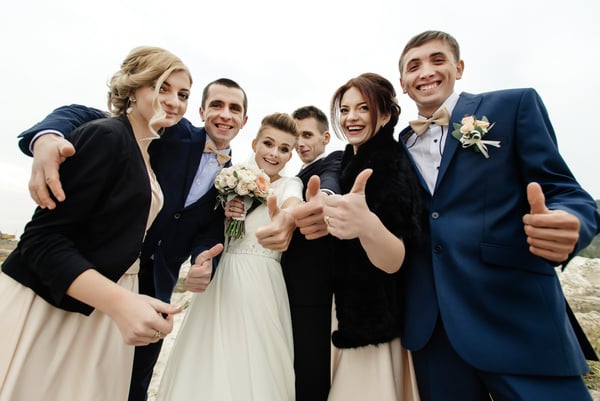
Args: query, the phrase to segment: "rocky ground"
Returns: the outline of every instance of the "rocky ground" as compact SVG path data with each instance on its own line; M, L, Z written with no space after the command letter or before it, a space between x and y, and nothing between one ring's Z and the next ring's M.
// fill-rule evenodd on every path
M566 270L558 273L566 296L580 323L597 352L600 353L600 259L591 259L575 257ZM149 401L154 401L160 378L178 329L185 315L185 311L175 317L175 331L165 339L162 353L156 366L149 393ZM584 378L591 390L594 401L600 401L600 363L590 363L592 372ZM187 306L191 294L184 291L181 282L176 289L173 298L173 303ZM1 262L16 245L16 241L0 240L0 260ZM182 278L189 266L185 264L182 271Z

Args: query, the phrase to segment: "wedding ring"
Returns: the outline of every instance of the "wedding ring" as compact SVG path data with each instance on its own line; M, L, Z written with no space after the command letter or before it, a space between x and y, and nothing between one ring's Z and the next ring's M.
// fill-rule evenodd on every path
M156 339L160 339L162 335L162 333L160 331L156 330L154 337Z
M325 216L325 221L328 226L330 225L330 216Z

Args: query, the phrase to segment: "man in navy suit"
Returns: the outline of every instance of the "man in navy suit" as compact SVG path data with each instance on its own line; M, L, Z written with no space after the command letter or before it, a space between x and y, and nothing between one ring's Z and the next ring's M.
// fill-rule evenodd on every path
M403 266L405 319L402 342L412 353L422 401L531 400L592 400L581 378L588 368L567 315L565 301L555 269L556 264L563 266L597 234L600 221L595 202L579 185L558 151L555 134L542 100L533 89L504 90L476 95L454 92L455 80L460 79L464 69L457 41L446 32L426 31L412 38L403 50L399 63L402 89L417 105L420 122L414 122L400 134L410 153L424 189L427 214L426 234L420 249L407 251L408 258ZM449 120L443 122L443 108L448 112Z
M191 256L192 265L186 279L187 290L203 291L209 283L213 268L213 258L221 252L223 239L223 212L221 208L214 209L217 192L213 184L216 175L223 165L231 164L221 155L205 150L205 145L211 142L219 152L230 154L230 142L246 124L247 98L243 89L231 79L222 78L208 84L203 91L200 115L205 124L203 128L195 127L185 118L178 124L162 133L161 137L149 146L150 161L161 187L164 198L163 207L147 233L140 257L140 292L154 296L166 302L170 300L182 263ZM67 137L74 128L88 121L106 116L102 111L81 106L68 106L57 109L44 120L22 134L20 144L23 151L28 152L33 139L34 162L30 184L30 191L35 201L42 207L54 208L55 200L62 201L65 197L58 176L58 164L76 151L62 136ZM129 401L146 400L153 369L160 352L162 341L148 346L136 347L129 397ZM53 131L61 135L39 135ZM52 199L48 191L48 186L56 198Z

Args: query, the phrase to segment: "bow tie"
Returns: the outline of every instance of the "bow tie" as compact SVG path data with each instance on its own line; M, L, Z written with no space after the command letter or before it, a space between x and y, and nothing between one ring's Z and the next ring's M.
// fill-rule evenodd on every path
M231 158L231 156L223 152L218 150L213 142L209 140L206 140L205 145L204 152L210 153L214 153L216 157L219 164L223 165L228 162Z
M417 136L425 132L429 126L434 123L441 126L448 126L449 122L450 115L446 108L441 108L436 111L432 116L426 119L413 120L409 122L412 129Z

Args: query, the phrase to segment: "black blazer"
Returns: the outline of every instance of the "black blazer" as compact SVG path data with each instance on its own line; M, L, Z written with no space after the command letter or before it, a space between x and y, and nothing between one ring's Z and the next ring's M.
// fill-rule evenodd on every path
M177 125L165 129L160 138L149 145L150 162L160 184L164 198L163 207L151 226L145 239L140 257L140 293L151 295L168 302L178 277L181 265L188 257L193 261L199 253L222 241L224 236L224 215L222 207L215 208L217 190L213 187L203 196L191 205L185 206L185 202L201 160L207 135L205 129L193 126L185 117ZM57 108L43 120L19 135L21 149L28 154L29 144L35 133L48 129L55 129L69 138L74 128L82 124L105 116L104 112L96 109L76 104ZM213 265L217 266L218 258L213 258Z
M58 202L55 210L37 208L31 220L26 226L19 243L3 264L3 272L33 290L52 305L70 311L78 312L88 315L93 311L92 307L66 295L66 290L81 273L90 268L94 268L111 280L117 281L136 259L139 254L144 236L151 200L150 183L145 165L128 120L123 117L98 120L83 126L72 133L71 138L77 152L60 166L61 181L67 196L65 202Z

